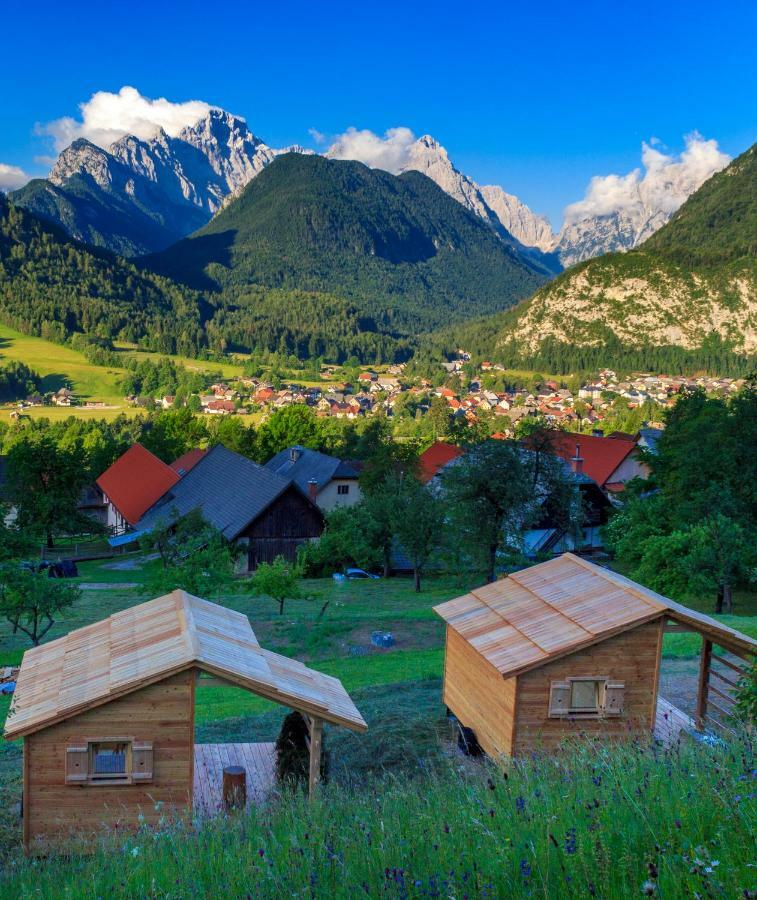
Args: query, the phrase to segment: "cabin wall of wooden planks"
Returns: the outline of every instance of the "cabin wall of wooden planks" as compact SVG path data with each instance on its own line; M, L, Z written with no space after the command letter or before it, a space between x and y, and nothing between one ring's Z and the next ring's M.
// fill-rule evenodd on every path
M523 674L518 679L513 755L524 754L538 748L553 749L570 735L623 736L654 729L663 620L647 623ZM601 675L625 684L623 715L611 718L549 718L550 683L572 677Z
M444 683L444 702L463 725L473 730L482 749L491 757L512 754L512 745L516 678L506 679L463 638L447 625Z
M191 808L193 772L194 685L196 674L194 668L104 704L28 736L25 741L25 765L24 830L26 847L33 853L80 836L85 839L103 831L105 826L135 827L141 812L146 823L154 823L173 811L180 814ZM66 746L91 740L132 736L137 741L153 741L153 780L144 783L115 785L78 785L65 783Z

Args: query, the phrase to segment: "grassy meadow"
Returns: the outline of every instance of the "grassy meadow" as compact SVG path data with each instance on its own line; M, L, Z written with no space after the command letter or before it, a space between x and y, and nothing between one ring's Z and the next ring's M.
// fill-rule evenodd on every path
M22 860L18 811L21 777L21 744L0 744L0 857L7 875L0 875L0 896L282 896L512 896L585 896L620 897L629 883L636 895L654 867L659 894L679 897L672 885L698 886L702 896L732 896L750 883L745 846L753 849L754 803L733 799L751 793L744 779L753 768L747 745L734 752L684 745L668 753L578 748L568 761L535 760L512 767L507 781L499 772L458 756L442 703L443 626L431 606L465 592L474 582L445 577L427 579L419 595L407 578L337 584L329 579L307 580L303 586L312 599L287 602L282 616L272 600L250 596L244 580L215 600L247 614L262 645L341 678L370 725L366 736L327 727L331 780L315 803L288 796L243 817L215 821L190 834L167 824L164 832L120 840L89 859L26 863ZM48 640L151 597L145 582L158 562L131 556L79 564L82 599L51 630ZM275 741L285 710L240 689L200 681L196 704L197 742ZM679 683L696 685L698 638L673 633L665 637L662 693L675 703ZM18 663L28 643L0 622L0 664ZM727 617L728 623L757 637L757 615ZM375 649L370 639L373 630L391 631L397 643L390 649ZM738 595L737 611L755 613L752 596ZM0 696L0 719L7 713L9 698ZM694 605L708 612L712 601L705 597Z
M333 782L322 787L312 802L297 793L245 814L217 818L199 826L167 823L162 828L108 838L91 856L29 861L16 857L7 860L0 882L1 896L52 898L318 897L467 897L624 898L635 896L687 897L752 897L754 889L755 814L752 747L741 741L728 749L683 744L666 751L633 745L611 749L581 745L561 757L528 759L504 772L490 765L448 760L416 780L386 776L354 789Z

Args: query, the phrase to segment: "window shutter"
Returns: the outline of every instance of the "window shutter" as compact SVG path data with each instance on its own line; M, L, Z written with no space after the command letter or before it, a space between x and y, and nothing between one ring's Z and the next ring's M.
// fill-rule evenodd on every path
M624 710L624 692L625 686L624 682L607 682L605 686L605 693L604 712L606 716L618 716L622 714Z
M153 743L144 741L140 743L136 741L132 743L132 780L136 782L149 781L153 780Z
M568 715L570 706L570 684L566 682L551 682L550 692L549 717L560 717Z
M66 748L66 759L65 780L66 784L86 783L88 779L88 766L89 752L87 743L80 745L68 745Z

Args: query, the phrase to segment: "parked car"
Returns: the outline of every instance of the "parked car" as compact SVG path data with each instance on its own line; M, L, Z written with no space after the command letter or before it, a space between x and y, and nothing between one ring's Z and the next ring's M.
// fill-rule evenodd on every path
M351 580L356 579L378 579L380 576L365 571L365 570L358 568L348 568L345 573L347 578Z

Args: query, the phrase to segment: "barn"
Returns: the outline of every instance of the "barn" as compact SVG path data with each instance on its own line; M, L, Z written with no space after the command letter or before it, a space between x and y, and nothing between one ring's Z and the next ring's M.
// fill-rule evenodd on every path
M260 562L270 562L278 555L294 562L299 545L320 537L324 526L323 512L293 481L282 477L249 459L218 444L207 452L181 479L176 481L142 517L136 525L136 533L144 533L196 510L228 540L246 549L247 570L253 571Z
M669 742L683 730L728 729L734 709L733 690L757 650L755 640L580 557L567 552L560 557L532 566L434 608L447 624L443 692L444 702L462 726L472 731L479 746L492 757L523 755L538 749L552 750L573 734L612 737L654 733ZM701 635L701 655L695 715L688 716L658 695L663 634L667 631L690 631Z
M23 739L23 832L26 851L43 852L52 848L86 846L108 830L156 824L165 817L204 813L212 809L207 798L219 797L224 764L244 766L254 796L259 761L272 756L272 745L236 744L194 744L195 688L208 675L226 685L236 686L303 713L310 733L310 790L319 779L321 738L324 721L362 732L368 726L338 679L322 674L292 659L261 649L246 616L178 590L113 615L25 653L5 729L5 739Z

